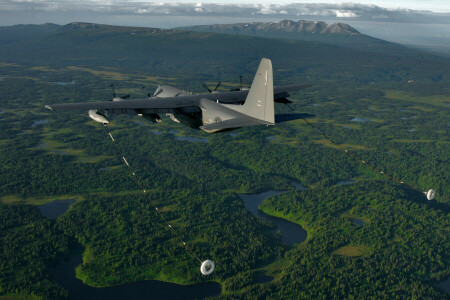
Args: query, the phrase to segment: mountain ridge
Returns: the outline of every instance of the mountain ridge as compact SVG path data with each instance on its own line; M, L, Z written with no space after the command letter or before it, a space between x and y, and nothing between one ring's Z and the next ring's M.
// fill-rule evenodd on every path
M223 32L228 32L232 31L236 33L262 32L283 32L317 34L328 34L351 35L362 35L359 31L347 24L338 22L339 23L328 24L322 21L313 21L301 20L297 21L289 20L284 20L276 22L260 22L246 23L224 24L203 25L182 27L173 28L176 29L202 31L210 30L216 32L222 31Z
M203 25L180 27L172 28L175 30L227 34L247 36L253 36L269 38L299 40L324 43L339 46L366 51L380 53L402 53L404 49L409 47L404 45L376 38L362 33L346 23L338 23L328 24L322 21L311 21L301 20L297 21L289 20L282 20L277 22L263 22L245 23L225 24Z

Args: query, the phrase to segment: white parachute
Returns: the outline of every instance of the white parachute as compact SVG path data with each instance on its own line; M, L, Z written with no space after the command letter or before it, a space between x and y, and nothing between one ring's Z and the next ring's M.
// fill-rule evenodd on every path
M209 275L214 272L215 266L215 265L213 261L211 260L205 260L201 265L201 266L200 270L203 275Z
M433 200L435 196L435 191L432 189L429 190L429 191L425 193L427 197L428 200Z

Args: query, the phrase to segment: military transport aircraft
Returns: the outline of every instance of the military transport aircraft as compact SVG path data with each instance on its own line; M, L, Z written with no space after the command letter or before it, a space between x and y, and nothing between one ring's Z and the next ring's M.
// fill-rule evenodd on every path
M45 105L47 109L68 111L77 110L88 110L91 118L96 121L105 124L110 123L106 117L112 114L125 114L138 115L152 122L161 122L160 114L167 114L174 121L209 133L226 130L230 130L243 127L259 125L275 125L276 122L299 118L293 115L275 120L274 102L286 104L292 102L285 97L289 96L288 92L295 91L309 87L309 85L294 85L274 87L272 64L270 59L262 58L252 84L249 90L240 89L236 91L224 92L211 91L207 94L194 94L169 86L159 86L153 96L143 99L135 99L127 100L123 97L115 97L110 101Z

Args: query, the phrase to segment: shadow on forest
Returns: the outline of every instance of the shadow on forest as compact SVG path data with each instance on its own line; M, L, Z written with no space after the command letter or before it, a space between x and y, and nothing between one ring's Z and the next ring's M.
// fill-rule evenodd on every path
M280 123L294 120L308 118L312 118L316 116L311 114L305 113L291 113L289 114L276 114L275 117L275 121L276 123Z

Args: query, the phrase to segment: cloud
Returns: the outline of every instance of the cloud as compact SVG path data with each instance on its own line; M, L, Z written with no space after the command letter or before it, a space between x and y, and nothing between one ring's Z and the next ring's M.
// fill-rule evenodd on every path
M387 22L441 23L450 24L450 13L439 14L426 11L421 11L405 9L388 9L373 5L367 5L351 3L337 3L333 4L321 3L262 4L243 4L199 3L178 3L148 2L140 0L83 0L79 1L59 0L0 0L0 11L21 12L28 11L54 13L63 12L80 12L95 13L99 15L136 16L188 16L215 17L253 18L262 17L318 20L325 19L348 19Z
M335 10L336 16L338 18L354 18L359 17L359 15L352 11L345 10L347 11L339 10Z

